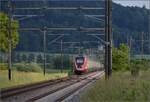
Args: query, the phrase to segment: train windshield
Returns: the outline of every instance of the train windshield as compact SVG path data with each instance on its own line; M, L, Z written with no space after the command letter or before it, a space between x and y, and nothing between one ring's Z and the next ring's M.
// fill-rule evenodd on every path
M84 62L84 58L83 57L80 57L76 58L76 63L81 64L85 63Z

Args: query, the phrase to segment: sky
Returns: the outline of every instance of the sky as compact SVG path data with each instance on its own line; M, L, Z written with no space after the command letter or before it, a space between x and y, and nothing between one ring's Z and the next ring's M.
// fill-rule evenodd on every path
M112 0L115 2L120 4L124 6L136 6L143 7L143 5L145 5L147 9L148 7L150 10L150 0Z

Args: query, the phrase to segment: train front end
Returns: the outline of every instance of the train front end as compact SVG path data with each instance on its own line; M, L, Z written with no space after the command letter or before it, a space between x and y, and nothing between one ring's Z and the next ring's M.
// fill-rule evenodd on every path
M82 74L87 72L88 68L88 62L86 57L84 56L77 56L79 57L75 57L75 62L74 63L75 67L74 65L74 70L75 74Z

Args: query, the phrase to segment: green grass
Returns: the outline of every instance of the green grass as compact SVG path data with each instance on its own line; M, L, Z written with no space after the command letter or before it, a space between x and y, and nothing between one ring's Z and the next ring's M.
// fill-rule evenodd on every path
M144 71L142 72L141 72L139 77L135 79L131 76L129 72L119 72L113 73L112 77L109 81L105 81L105 79L104 78L97 81L97 83L90 88L83 94L81 96L81 102L150 102L150 71Z
M6 70L7 68L7 64L5 63L0 63L0 70Z
M12 71L12 79L10 82L8 79L8 75L7 77L8 72L5 70L0 70L0 88L4 88L18 85L27 84L41 81L46 80L54 79L63 77L67 76L67 73L59 73L61 72L56 73L52 73L46 74L44 77L43 73L28 72L24 72Z

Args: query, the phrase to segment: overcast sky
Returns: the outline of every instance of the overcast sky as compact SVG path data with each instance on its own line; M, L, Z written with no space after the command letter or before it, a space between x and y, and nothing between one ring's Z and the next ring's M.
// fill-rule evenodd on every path
M115 2L125 6L136 6L143 7L144 4L147 8L149 8L150 10L150 0L112 0Z

